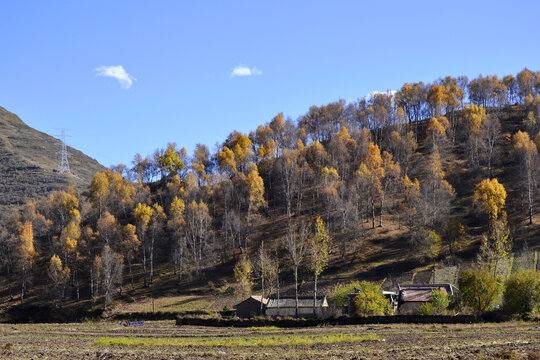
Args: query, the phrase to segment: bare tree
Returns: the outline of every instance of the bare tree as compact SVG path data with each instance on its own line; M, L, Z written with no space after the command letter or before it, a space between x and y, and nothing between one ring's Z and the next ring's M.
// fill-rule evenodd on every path
M104 308L106 310L108 305L111 303L113 298L116 293L118 286L121 286L122 282L122 266L123 261L121 256L110 249L109 245L105 245L101 253L102 271L102 276L103 278L102 283L103 293L105 297Z
M203 265L203 261L208 260L207 252L211 251L210 236L211 219L208 208L204 202L197 203L193 201L187 206L186 215L186 235L188 250L190 256L190 260L195 269L196 275L200 278Z
M298 270L304 259L307 249L307 241L309 234L309 230L306 224L301 221L295 224L293 231L289 231L284 238L283 245L287 253L287 255L292 264L294 273L295 285L295 316L298 317Z

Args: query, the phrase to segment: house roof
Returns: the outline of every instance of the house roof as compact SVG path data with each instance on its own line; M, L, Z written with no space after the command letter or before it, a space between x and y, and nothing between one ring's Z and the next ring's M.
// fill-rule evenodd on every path
M427 302L431 301L431 294L432 290L437 289L442 291L448 294L453 294L452 284L405 284L403 285L398 285L399 293L399 302Z
M296 303L295 298L284 297L286 298L280 298L278 303L278 298L272 298L268 299L267 309L272 308L280 308L296 308ZM314 303L313 297L298 297L298 308L313 308L313 301ZM328 303L326 297L317 298L315 305L317 307L327 307Z
M267 298L262 298L262 296L250 296L234 306L235 308L240 305L248 302L252 302L254 301L260 303L262 299L262 301L265 306L267 304L269 299Z
M261 298L263 303L264 304L266 305L268 302L269 298L262 298L262 296L251 296L251 298L257 301L261 302Z

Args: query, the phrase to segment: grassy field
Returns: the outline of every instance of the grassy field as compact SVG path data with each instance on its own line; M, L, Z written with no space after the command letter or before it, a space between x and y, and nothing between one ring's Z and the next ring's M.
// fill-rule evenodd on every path
M200 359L413 359L540 359L540 325L532 323L516 323L456 325L392 325L346 326L287 329L268 327L242 329L228 328L178 327L171 321L152 321L136 327L127 327L115 322L95 322L71 324L30 324L18 325L0 324L0 359L86 359L90 358L109 359Z

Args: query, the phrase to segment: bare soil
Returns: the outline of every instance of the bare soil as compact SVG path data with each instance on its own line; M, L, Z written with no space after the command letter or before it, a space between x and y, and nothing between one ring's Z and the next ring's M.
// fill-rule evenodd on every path
M294 329L274 329L270 328L250 329L190 327L177 327L173 321L151 321L137 327L126 327L118 323L106 322L67 324L24 324L18 325L0 324L0 359L34 359L38 358L57 359L260 359L448 359L540 359L540 323L518 323L454 325L400 325L341 326ZM101 337L153 337L158 338L181 337L211 338L224 337L249 337L254 336L340 334L357 334L376 333L381 341L367 341L356 343L319 344L304 346L269 346L259 347L237 346L106 346L96 345L95 341Z

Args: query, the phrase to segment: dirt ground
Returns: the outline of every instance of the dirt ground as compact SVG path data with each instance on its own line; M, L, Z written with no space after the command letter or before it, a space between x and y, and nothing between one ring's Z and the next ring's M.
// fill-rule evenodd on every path
M202 359L394 359L540 359L540 323L519 323L452 325L384 325L338 326L292 329L258 328L247 329L194 327L190 326L179 327L172 321L150 321L141 326L126 327L114 322L95 322L71 324L0 324L0 359ZM145 345L115 346L96 345L97 338L107 337L173 339L179 338L201 340L229 338L241 338L246 339L276 336L314 336L337 334L364 334L375 333L379 339L360 342L304 345L262 346L224 346L190 345L184 346L172 345L150 346Z

